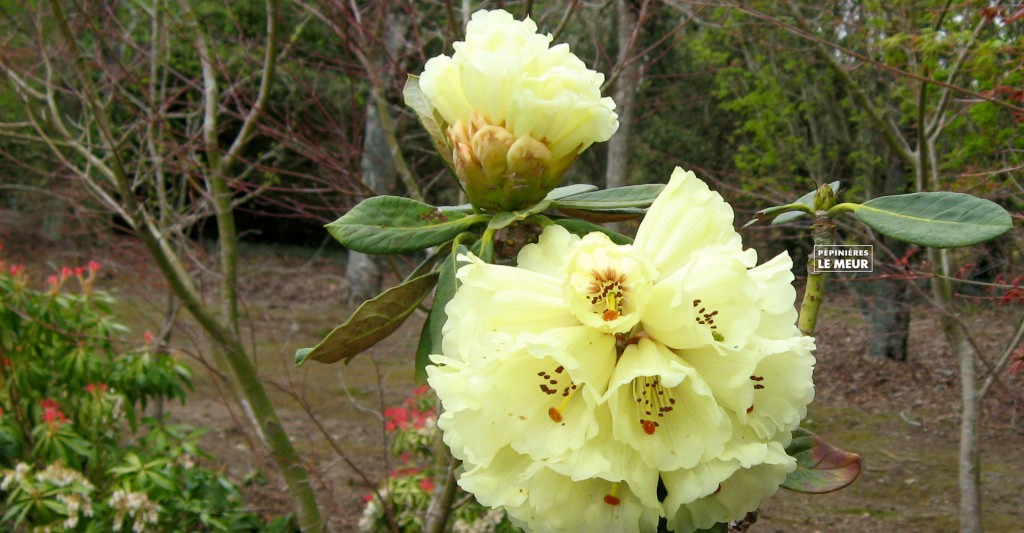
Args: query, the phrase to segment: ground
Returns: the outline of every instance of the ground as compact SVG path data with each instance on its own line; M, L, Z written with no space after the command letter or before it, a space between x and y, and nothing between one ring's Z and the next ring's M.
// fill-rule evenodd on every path
M959 433L959 387L957 364L941 335L936 314L923 302L915 306L908 363L869 359L864 354L866 326L853 299L838 282L819 321L815 400L803 425L843 449L864 456L861 477L848 488L828 495L805 495L782 491L765 503L751 532L912 532L955 531L958 526L957 456ZM275 246L246 246L240 261L247 344L256 348L258 366L294 442L317 472L316 489L331 531L352 531L361 512L362 497L395 461L385 451L381 407L400 404L413 387L412 360L422 316L414 315L396 334L346 366L311 363L297 369L292 364L295 348L312 345L351 311L342 306L344 259L335 244L318 251ZM200 331L181 309L172 344L196 370L195 388L186 405L166 406L173 420L210 428L202 444L236 481L265 477L266 483L250 483L245 490L250 507L269 515L287 512L289 501L268 455L262 451L227 389L215 375L211 352ZM38 285L55 268L97 260L103 264L101 287L120 297L119 316L133 329L129 341L141 342L144 330L159 330L166 303L164 283L135 240L121 235L83 243L45 243L22 232L15 214L0 214L1 255L10 263L28 263ZM1019 421L1024 395L1021 378L1003 375L984 400L982 476L984 518L986 531L1019 531L1024 523L1023 426ZM966 302L961 314L989 361L1002 350L1023 309ZM217 283L207 276L200 290L213 295Z

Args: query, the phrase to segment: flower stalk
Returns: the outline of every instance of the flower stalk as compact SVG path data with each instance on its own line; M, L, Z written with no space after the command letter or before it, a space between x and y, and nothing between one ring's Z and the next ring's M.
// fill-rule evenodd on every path
M810 336L814 334L821 304L825 294L825 290L828 272L815 272L814 257L813 251L808 257L807 266L808 277L804 294L799 311L798 327L805 336ZM832 193L831 189L826 185L819 190L814 203L822 208L816 211L815 219L811 229L814 246L825 246L835 244L834 236L835 226L827 210L833 206L825 203L819 203L818 197L823 195L822 191L827 190ZM831 197L833 205L835 201L834 192Z

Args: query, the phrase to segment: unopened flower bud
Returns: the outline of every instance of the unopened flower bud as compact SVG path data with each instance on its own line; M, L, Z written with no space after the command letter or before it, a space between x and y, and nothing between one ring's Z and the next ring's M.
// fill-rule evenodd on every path
M580 153L594 143L608 140L618 127L613 101L599 94L604 75L591 70L564 45L550 47L551 37L538 34L536 25L529 18L518 22L509 13L498 10L476 12L467 28L465 41L454 43L454 55L433 57L427 64L420 80L420 89L447 124L447 139L453 154L455 171L471 202L485 210L504 211L525 208L543 199L550 190L558 186L561 177Z
M834 190L828 184L824 184L818 188L814 200L814 211L827 211L836 205L837 198Z
M496 177L503 176L508 168L508 157L510 148L516 140L514 136L502 127L490 125L485 125L474 134L471 141L471 147L485 174Z

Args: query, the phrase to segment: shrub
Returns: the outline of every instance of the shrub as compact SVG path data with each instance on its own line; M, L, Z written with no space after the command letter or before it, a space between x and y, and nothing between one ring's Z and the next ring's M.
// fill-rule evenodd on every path
M166 351L157 350L150 333L137 349L119 350L125 328L116 322L110 309L116 300L93 287L101 265L95 261L48 276L46 290L32 290L25 266L0 264L0 477L0 529L43 531L292 531L291 521L284 517L267 523L243 509L239 489L221 473L201 465L208 457L197 445L204 431L139 416L148 403L175 399L185 401L192 371Z

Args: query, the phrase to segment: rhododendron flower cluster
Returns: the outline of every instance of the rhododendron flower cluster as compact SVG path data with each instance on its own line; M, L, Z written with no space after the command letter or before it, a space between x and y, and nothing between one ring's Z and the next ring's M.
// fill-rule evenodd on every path
M785 252L758 266L755 251L745 249L733 226L733 210L692 173L676 169L668 185L650 208L632 245L617 245L601 232L579 237L554 224L545 228L537 243L522 248L516 267L488 264L471 255L463 256L457 293L448 305L441 354L434 354L427 374L444 407L437 423L454 456L464 461L459 484L486 506L502 506L521 527L543 531L653 531L662 518L673 531L692 531L743 517L776 490L796 464L784 449L812 399L813 339L801 335L795 325L792 262Z

